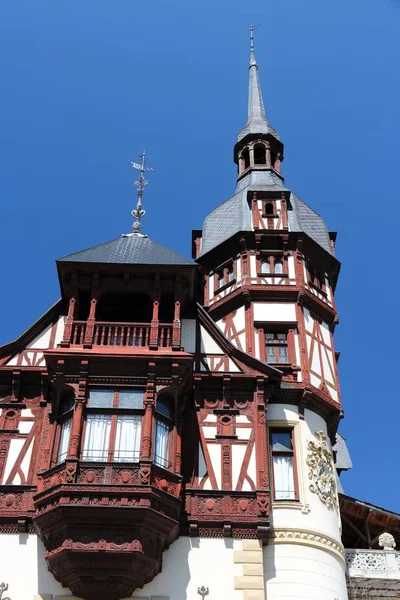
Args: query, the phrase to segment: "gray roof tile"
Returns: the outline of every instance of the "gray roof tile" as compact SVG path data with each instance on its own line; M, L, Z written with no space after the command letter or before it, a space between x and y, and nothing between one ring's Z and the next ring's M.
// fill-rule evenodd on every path
M195 265L192 261L162 245L155 242L146 237L131 234L63 257L57 262L82 262L120 264L167 265Z

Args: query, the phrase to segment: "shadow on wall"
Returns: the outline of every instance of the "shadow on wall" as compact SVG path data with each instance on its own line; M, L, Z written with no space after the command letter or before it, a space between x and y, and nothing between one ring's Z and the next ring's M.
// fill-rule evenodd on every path
M37 537L37 562L38 584L38 594L44 596L48 595L63 596L72 596L72 592L68 588L62 587L60 583L56 581L52 574L48 569L45 557L45 549L43 544L38 535Z

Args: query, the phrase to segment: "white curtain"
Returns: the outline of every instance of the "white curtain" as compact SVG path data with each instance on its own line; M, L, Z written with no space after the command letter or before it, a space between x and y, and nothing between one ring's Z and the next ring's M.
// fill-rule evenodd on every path
M155 439L154 458L154 462L160 466L168 468L169 464L168 459L168 453L169 429L168 425L161 421L157 420L155 430Z
M294 479L293 472L293 461L292 457L286 456L273 456L274 477L275 499L280 500L291 500L295 499Z
M114 456L114 461L138 461L140 453L141 429L142 420L141 416L126 415L124 416L118 416L117 423Z
M61 429L60 440L57 458L57 462L60 462L66 459L68 451L69 440L70 436L72 421L72 417L61 424Z
M111 416L107 415L88 415L86 421L86 426L82 460L99 461L108 461L108 456L111 423Z

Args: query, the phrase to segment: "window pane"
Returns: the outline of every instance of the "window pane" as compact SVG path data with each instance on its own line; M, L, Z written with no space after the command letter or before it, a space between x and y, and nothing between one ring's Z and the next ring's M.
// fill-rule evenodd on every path
M112 408L113 406L114 390L110 389L103 389L91 388L89 394L88 407L93 408Z
M293 472L293 461L292 457L282 456L273 456L274 480L275 499L280 500L291 500L295 499L294 479Z
M271 443L273 451L292 451L292 447L291 432L289 431L271 431Z
M283 272L283 267L282 262L278 261L275 261L275 268L274 272L278 274L284 273Z
M168 455L169 427L164 423L157 420L155 430L155 437L154 460L155 464L165 468L169 468Z
M229 268L228 273L228 280L231 281L234 279L234 271L233 266L232 264Z
M168 398L164 396L160 396L158 400L157 401L156 407L156 411L168 418L172 419L173 417L173 408L171 403Z
M111 415L88 415L86 421L86 426L84 443L83 447L82 460L101 461L108 461L108 455L111 424Z
M63 461L67 457L71 427L72 423L72 419L69 419L60 425L61 429L60 440L57 458L57 462Z
M134 415L126 415L118 417L114 452L114 461L124 461L135 462L139 460L140 454L141 426L143 417Z
M261 264L261 273L264 273L269 274L270 272L270 265L268 260L263 260Z
M119 408L142 409L143 407L143 401L144 391L142 390L128 389L122 390L122 388L119 392Z
M272 362L272 363L276 362L276 358L274 346L267 346L267 362Z
M265 336L266 341L269 342L273 342L274 340L274 334L272 333L266 333Z
M277 336L277 340L280 342L285 342L286 344L286 333L278 333Z
M278 362L281 363L286 363L288 362L287 347L285 346L279 346L278 351L278 355L279 359Z

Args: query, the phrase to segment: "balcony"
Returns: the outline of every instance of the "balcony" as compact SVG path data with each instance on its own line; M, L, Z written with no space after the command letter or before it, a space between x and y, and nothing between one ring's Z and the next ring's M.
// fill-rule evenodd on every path
M178 536L178 525L181 508L181 477L149 460L141 460L135 456L136 462L119 460L115 463L100 461L101 457L98 453L89 460L68 459L38 475L38 490L34 497L36 515L34 519L35 525L45 545L47 563L55 578L76 595L87 600L116 600L130 596L135 589L152 580L161 571L162 553Z
M383 598L390 598L397 599L400 595L400 552L396 552L393 548L386 548L383 550L367 549L367 550L346 549L346 571L348 582L348 588L349 600L357 600L363 598L369 598L376 600Z
M70 326L66 325L62 346L75 346L99 348L149 349L180 350L181 325L179 320L171 324L154 322L146 323L108 322L97 321L93 323L89 321L74 321Z

